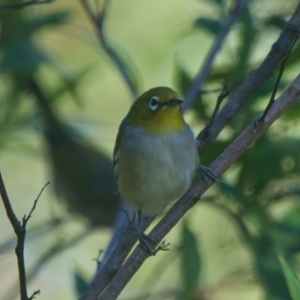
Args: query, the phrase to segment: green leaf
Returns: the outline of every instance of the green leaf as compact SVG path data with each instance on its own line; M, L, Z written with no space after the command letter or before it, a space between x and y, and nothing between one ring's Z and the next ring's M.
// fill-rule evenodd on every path
M88 283L83 274L83 271L77 266L76 265L73 273L73 277L75 288L76 293L78 297L85 291L88 286Z
M29 40L25 39L21 39L13 42L9 44L6 48L0 63L0 68L7 70L13 70L17 75L22 74L30 74L35 71L39 64L48 61L48 56L34 44Z
M213 19L207 18L200 18L198 19L197 19L194 25L196 27L201 28L205 30L209 33L214 33L212 34L217 35L221 27L221 25L219 21Z
M177 88L182 96L187 94L187 93L193 82L191 78L188 74L183 67L178 64L175 67L175 73L174 71L175 76L174 80L177 87ZM206 107L204 103L202 98L202 94L200 94L195 101L193 105L193 109L197 112L199 118L206 120L209 118L206 114Z
M282 29L284 27L286 23L285 19L280 16L272 16L266 20L265 23L267 25L275 27L278 29Z
M300 298L300 283L299 279L292 269L283 256L279 256L279 259L288 285L290 293L293 299L294 300L299 300Z
M225 4L225 0L205 0L205 1L207 4L217 6L215 7L220 8L224 9ZM202 2L203 2L203 0L199 0Z
M181 242L182 267L182 278L184 299L189 300L194 299L193 295L196 288L198 284L201 264L200 255L197 244L198 242L193 232L188 227L187 223L183 223Z
M249 67L249 62L256 39L255 39L257 32L256 28L254 26L253 21L253 17L249 9L248 8L242 16L241 21L241 25L240 37L239 42L240 44L238 48L238 57L239 59L237 67L235 71L234 72L237 79L240 78L244 77Z
M22 30L23 33L28 33L26 34L31 35L32 33L44 28L46 26L53 26L60 25L65 22L69 19L71 15L70 12L69 12L59 11L61 12L57 12L44 15L37 17L36 16L30 20L24 21L23 28L21 29L20 27L20 31Z

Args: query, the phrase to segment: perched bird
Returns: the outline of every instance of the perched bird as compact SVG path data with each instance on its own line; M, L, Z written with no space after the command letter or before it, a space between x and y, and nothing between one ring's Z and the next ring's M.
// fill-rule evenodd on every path
M118 183L120 195L123 202L130 205L137 210L138 219L137 226L140 244L150 253L153 251L148 242L150 238L144 233L141 227L141 212L155 215L161 212L168 203L181 197L191 184L198 166L199 159L193 134L188 124L184 121L180 105L183 102L175 91L167 87L157 87L149 90L140 96L132 105L128 113L120 125L113 154L115 175Z

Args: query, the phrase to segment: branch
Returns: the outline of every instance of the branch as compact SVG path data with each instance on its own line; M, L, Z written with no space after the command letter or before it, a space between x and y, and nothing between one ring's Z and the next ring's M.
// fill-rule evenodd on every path
M92 233L93 228L88 228L89 232L85 231L66 241L62 239L59 239L49 246L45 252L40 256L28 270L27 275L27 283L30 283L35 277L44 264L45 264L54 258L62 252L73 246L84 239L84 238L88 237L90 233ZM14 299L17 297L16 292L17 291L15 285L13 285L9 291L8 291L4 297L4 299Z
M16 10L21 9L28 6L42 4L49 4L55 0L30 0L30 1L18 4L12 4L0 5L0 9L12 9Z
M28 242L28 239L32 239L45 234L51 230L55 229L62 225L64 225L67 221L67 219L56 217L55 217L46 222L44 220L42 224L37 224L30 228L31 229L27 231L27 235L26 237ZM14 244L16 240L15 236L12 236L1 244L0 245L0 253L3 254L3 253L12 249Z
M27 300L34 299L35 295L39 294L39 291L35 291L31 297L29 298L27 293L26 276L24 256L24 249L26 230L26 225L34 210L36 206L38 200L41 194L44 189L49 183L49 182L45 185L35 201L33 206L27 218L25 215L21 224L17 218L14 212L12 207L8 196L6 190L2 177L1 172L0 173L0 192L5 209L8 217L11 223L17 237L17 245L15 251L17 257L18 263L19 278L20 288L21 300Z
M269 128L271 124L283 114L290 105L297 101L300 97L300 73L293 82L278 99L270 109L264 121L259 121L261 116L253 120L252 122L222 154L213 162L210 168L218 177L229 168L250 145L262 134ZM166 235L178 222L193 205L197 202L200 197L213 183L211 180L206 181L200 180L193 185L170 210L160 222L155 227L151 232L149 236L155 243L156 247ZM130 256L116 274L99 299L102 300L112 300L117 298L117 297L132 277L138 270L149 255L138 245Z
M91 9L87 3L87 0L79 0L85 12L96 32L99 41L105 51L113 63L116 67L128 88L134 100L138 96L136 88L131 77L127 71L125 66L122 60L117 53L109 43L106 38L104 31L104 24L106 17L107 11L107 7L109 3L109 0L105 0L103 5L102 12L98 12L98 15L94 15Z
M229 16L226 22L220 31L210 52L205 60L205 63L200 72L194 81L192 85L185 96L185 100L183 104L183 110L185 110L192 106L193 102L194 102L201 92L201 87L206 79L210 71L212 65L218 52L219 52L225 39L229 32L231 27L235 24L242 13L243 13L246 8L248 4L249 0L239 0Z
M80 300L85 300L98 299L99 294L100 295L119 269L125 259L137 240L136 230L134 225L129 223L127 219L127 215L122 211L118 217L117 216L117 221L113 231L114 233L113 237L106 251L104 259L99 266L95 276L93 280L84 293L80 296ZM150 224L155 217L143 215L142 226L145 230Z
M38 196L34 202L34 203L30 211L30 212L26 218L25 214L22 220L22 226L25 230L28 221L31 217L33 212L35 209L38 201L41 195L46 187L47 186L51 183L49 182L47 182L43 187L38 195Z
M269 79L278 65L286 56L294 41L298 37L300 30L300 2L296 7L295 11L281 33L279 38L273 45L268 55L261 64L252 74L235 92L223 108L217 115L214 120L213 125L209 128L206 126L196 138L201 141L199 149L200 154L213 142L220 132L233 118L246 101Z
M249 97L250 90L253 94L255 89L260 87L270 76L282 59L288 52L293 41L297 33L295 29L299 27L300 23L300 3L296 9L293 15L283 30L280 36L267 57L258 69L254 73L233 95L228 103L214 119L212 126L206 127L197 138L202 140L199 146L200 155L204 151L217 136L222 129L231 120L238 110ZM80 300L91 300L98 299L99 296L116 273L122 264L137 239L125 218L124 220L119 220L117 227L114 231L114 236L106 253L105 258L98 270L92 282L80 298ZM145 229L152 221L154 217L148 217L145 224Z

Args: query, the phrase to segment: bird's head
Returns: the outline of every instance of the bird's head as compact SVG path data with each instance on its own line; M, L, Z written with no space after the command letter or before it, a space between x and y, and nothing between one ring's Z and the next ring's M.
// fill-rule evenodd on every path
M183 118L180 105L183 102L175 91L168 87L155 87L145 92L133 103L127 116L133 126L142 127L147 133L161 133L173 131L183 131L185 127L185 122Z

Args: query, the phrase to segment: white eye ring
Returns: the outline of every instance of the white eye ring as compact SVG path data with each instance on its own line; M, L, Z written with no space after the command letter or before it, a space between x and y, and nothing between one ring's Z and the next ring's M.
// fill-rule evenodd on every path
M154 96L154 97L151 98L149 102L149 108L153 111L154 111L158 108L159 104L159 100L158 98Z

